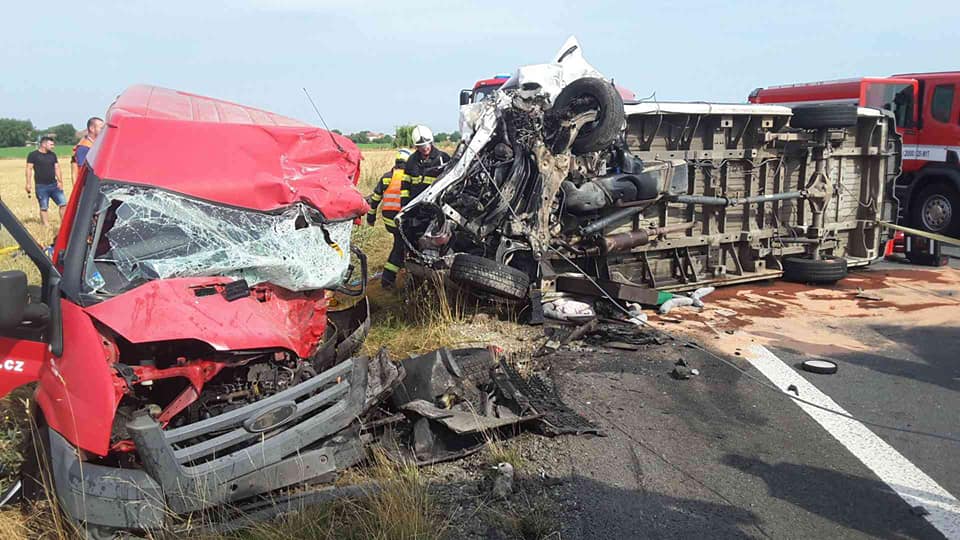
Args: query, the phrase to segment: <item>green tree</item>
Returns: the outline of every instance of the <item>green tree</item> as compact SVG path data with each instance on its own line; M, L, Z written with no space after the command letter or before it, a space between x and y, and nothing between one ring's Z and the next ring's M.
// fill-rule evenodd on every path
M397 147L409 147L413 146L412 132L415 126L411 125L405 125L401 126L397 126L395 131L394 144Z
M369 137L369 131L365 130L349 135L349 138L354 142L360 144L365 144L370 142Z
M34 127L31 121L6 118L0 118L0 147L6 147L23 146L26 142L34 140Z
M77 131L72 124L66 123L68 124L61 124L50 127L45 132L53 135L57 144L64 145L73 145L78 142Z
M378 138L371 141L372 143L381 144L385 144L393 145L394 139L390 134L386 134L382 137Z
M439 133L437 133L434 137L434 141L437 143L444 143L448 141L450 136L446 133L442 132Z
M340 135L342 135L342 131L341 131L338 129L333 129L332 132L333 133Z
M460 141L462 137L461 133L458 131L453 131L449 136L449 140L456 143Z

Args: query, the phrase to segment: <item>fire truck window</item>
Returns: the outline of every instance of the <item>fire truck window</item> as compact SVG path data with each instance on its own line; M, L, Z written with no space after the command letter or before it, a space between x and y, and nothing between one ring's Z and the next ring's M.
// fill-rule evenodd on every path
M934 119L940 122L946 123L950 122L954 97L954 84L940 85L935 87L931 102L931 114Z
M913 107L914 101L913 86L906 84L872 83L867 86L865 106L887 110L893 112L898 127L912 127L914 123Z

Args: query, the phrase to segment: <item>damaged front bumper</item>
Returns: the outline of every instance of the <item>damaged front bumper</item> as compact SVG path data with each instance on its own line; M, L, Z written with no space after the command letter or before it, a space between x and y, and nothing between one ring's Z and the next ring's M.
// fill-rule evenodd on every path
M147 530L169 526L177 517L226 505L236 508L281 488L308 483L330 483L340 471L357 463L364 455L357 419L383 398L402 377L402 370L382 353L372 357L361 356L348 358L295 386L251 404L186 426L166 430L148 413L139 414L125 425L136 445L142 469L122 469L82 461L77 450L59 434L50 430L51 467L61 507L72 517L89 525L113 528Z

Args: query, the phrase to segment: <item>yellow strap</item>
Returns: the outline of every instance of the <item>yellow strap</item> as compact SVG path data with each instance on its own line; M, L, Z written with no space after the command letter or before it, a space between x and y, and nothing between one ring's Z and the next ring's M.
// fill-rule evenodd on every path
M934 233L919 230L881 221L880 225L894 230L898 230L911 235L923 237L948 244L960 246L960 239L953 238Z
M12 253L20 249L19 246L14 246L10 247L0 248L0 255L6 255L10 253Z

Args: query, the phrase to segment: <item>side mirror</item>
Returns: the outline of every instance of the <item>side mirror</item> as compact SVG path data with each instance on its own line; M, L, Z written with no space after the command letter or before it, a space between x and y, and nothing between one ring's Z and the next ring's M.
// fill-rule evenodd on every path
M469 104L471 101L472 94L472 90L464 89L466 90L461 90L460 95L460 104L461 106Z
M21 325L28 299L26 274L22 271L16 270L0 272L0 331L13 329Z

